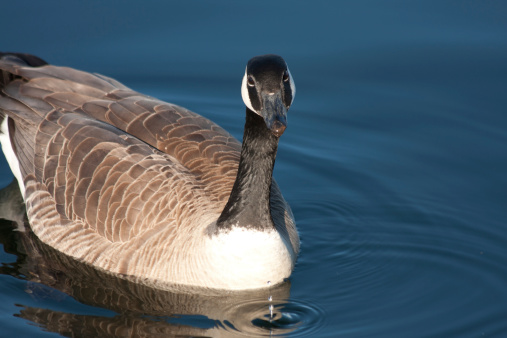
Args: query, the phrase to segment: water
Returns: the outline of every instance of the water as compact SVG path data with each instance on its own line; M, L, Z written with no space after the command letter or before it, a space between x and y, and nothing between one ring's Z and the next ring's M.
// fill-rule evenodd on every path
M162 292L106 276L55 253L28 234L12 231L11 222L0 223L0 325L4 336L109 336L136 335L231 336L278 335L296 337L507 337L507 61L507 5L501 1L435 1L415 2L385 1L315 2L288 1L244 3L231 1L162 3L125 1L120 4L91 1L79 4L9 2L2 5L2 49L34 53L53 63L111 75L138 91L179 104L210 118L241 139L244 115L239 88L246 61L253 55L271 52L285 56L295 80L298 93L289 114L288 128L281 141L274 174L294 212L302 240L302 251L290 282L266 291L238 294L197 295L184 291ZM3 158L0 162L0 186L7 186L13 178Z

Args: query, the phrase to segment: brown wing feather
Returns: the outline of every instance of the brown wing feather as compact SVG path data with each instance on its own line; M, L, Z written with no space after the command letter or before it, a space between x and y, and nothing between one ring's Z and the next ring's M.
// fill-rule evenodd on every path
M201 185L190 172L171 157L105 123L91 119L76 113L53 111L39 123L39 127L35 134L35 157L40 156L42 160L33 162L35 175L27 174L26 179L28 201L45 199L44 203L30 203L33 207L30 212L36 215L53 209L58 211L58 215L49 212L57 223L73 224L72 228L90 229L101 235L110 242L125 242L146 234L153 227L163 221L168 225L167 219L184 220L186 214L193 210L188 206L192 201L208 212L213 208L202 193L203 189L194 189ZM181 224L175 222L173 231L177 231ZM47 137L47 130L51 130L53 137Z
M15 88L9 88L9 96L20 102L24 102L33 107L40 107L39 112L44 113L53 110L74 111L107 123L126 132L160 150L172 156L206 185L220 180L220 184L211 184L206 188L212 198L224 205L231 190L236 175L240 149L240 144L224 130L211 121L186 109L143 95L129 89L118 82L104 76L91 74L64 67L48 66L35 68L15 66L10 71L24 78L25 82L17 84Z

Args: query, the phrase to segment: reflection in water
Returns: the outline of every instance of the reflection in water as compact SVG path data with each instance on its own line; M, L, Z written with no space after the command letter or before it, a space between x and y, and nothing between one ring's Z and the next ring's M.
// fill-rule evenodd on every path
M294 303L287 304L290 288L289 282L271 288L267 290L239 292L193 289L175 286L173 290L169 291L155 289L110 275L66 256L41 242L24 223L24 211L16 182L0 191L0 218L7 218L11 221L0 221L0 242L4 247L5 251L16 256L16 262L0 267L0 273L29 281L29 292L36 297L63 297L56 289L67 294L84 304L108 309L116 312L112 316L84 315L22 305L18 316L34 323L46 330L58 333L65 336L172 336L176 335L191 336L218 336L225 337L241 335L280 335L296 330L300 331L302 322L315 321L319 314L306 305ZM16 228L21 230L24 225L25 231L12 231Z

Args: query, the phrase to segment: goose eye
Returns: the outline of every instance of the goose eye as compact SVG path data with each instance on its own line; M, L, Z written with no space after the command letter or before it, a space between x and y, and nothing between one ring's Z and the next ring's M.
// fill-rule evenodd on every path
M283 77L283 81L286 82L290 81L289 80L289 76L288 71L284 71Z
M248 86L253 87L254 87L255 83L255 82L252 76L248 76L247 81Z

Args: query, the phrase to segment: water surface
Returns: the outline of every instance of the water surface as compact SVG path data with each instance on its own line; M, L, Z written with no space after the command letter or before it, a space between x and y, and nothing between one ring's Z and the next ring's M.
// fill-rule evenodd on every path
M435 1L415 2L385 1L315 2L289 1L242 3L233 1L145 2L62 4L55 1L29 4L14 2L3 4L1 46L6 50L34 53L52 63L110 75L141 92L181 105L212 119L241 140L244 115L239 89L246 62L251 56L270 52L285 56L298 90L279 149L274 175L295 214L303 246L295 271L287 283L267 291L239 294L197 295L186 290L162 292L105 275L55 253L27 233L12 231L13 222L0 222L0 325L5 336L118 336L127 335L240 336L271 335L315 337L503 337L507 335L507 66L507 5L501 1ZM13 177L3 157L0 161L0 187L9 186Z

